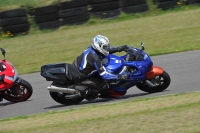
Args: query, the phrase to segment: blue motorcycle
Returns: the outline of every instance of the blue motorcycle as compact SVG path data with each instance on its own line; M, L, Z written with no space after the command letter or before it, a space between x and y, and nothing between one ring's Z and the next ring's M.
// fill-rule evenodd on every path
M161 68L157 66L153 66L153 62L148 54L144 52L144 43L141 43L142 48L141 49L129 46L127 46L126 53L125 55L119 56L112 54L109 55L102 60L103 64L110 73L122 75L126 75L128 78L124 79L112 80L106 81L108 86L109 86L109 90L99 92L97 98L117 98L126 94L127 90L134 86L141 90L145 92L152 93L160 92L165 90L170 84L171 80L169 74ZM81 92L90 89L86 86L82 85L78 85L73 82L71 75L71 64L65 63L61 63L57 64L49 64L41 66L41 75L48 81L53 81L50 87L47 87L50 93L50 95L56 102L67 105L76 104L80 103L84 98ZM99 80L103 80L97 73Z

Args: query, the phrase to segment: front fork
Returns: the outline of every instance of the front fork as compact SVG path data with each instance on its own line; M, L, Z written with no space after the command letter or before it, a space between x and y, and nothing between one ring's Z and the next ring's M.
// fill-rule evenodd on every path
M10 89L12 89L13 84L14 85L17 85L21 83L22 79L20 77L16 77L18 78L13 82L15 83L9 84L5 82L4 83L2 86L5 85L3 86L6 87L3 89L0 89L0 99L6 92L7 94L7 92L9 88ZM8 89L5 89L6 88L8 88Z
M20 84L22 80L20 77L17 77L16 81L15 79L15 84Z

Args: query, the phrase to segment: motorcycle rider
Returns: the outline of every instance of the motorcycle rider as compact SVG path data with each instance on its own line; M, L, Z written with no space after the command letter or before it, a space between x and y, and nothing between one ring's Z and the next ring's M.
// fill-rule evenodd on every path
M0 91L0 102L3 101L4 91Z
M6 68L6 67L1 61L0 63L0 72L3 72ZM0 89L0 102L4 100L3 99L4 91L1 91ZM0 85L2 83L5 76L3 73L1 76L0 74Z
M84 52L73 61L72 66L72 75L73 81L89 87L89 91L85 92L83 94L87 100L92 100L96 98L96 94L101 91L106 90L110 89L109 88L108 86L104 80L109 80L118 79L126 79L129 77L126 75L117 75L109 73L103 65L102 60L103 58L109 54L117 52L125 51L127 47L126 45L118 47L110 47L110 45L109 41L107 37L100 35L98 35L93 38L91 46L87 48ZM101 77L101 78L93 76L90 78L95 72L98 72ZM103 78L101 79L105 79L103 80L100 79Z

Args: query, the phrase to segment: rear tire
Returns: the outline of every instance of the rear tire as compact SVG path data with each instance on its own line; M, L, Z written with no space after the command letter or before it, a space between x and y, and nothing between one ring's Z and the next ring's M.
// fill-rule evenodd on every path
M32 86L25 80L21 79L21 82L20 83L15 85L8 90L5 91L4 95L4 99L8 101L16 103L16 102L20 102L28 100L32 95L33 91Z
M80 97L75 98L71 99L67 99L64 97L68 94L65 93L55 92L50 92L50 95L52 98L53 99L57 102L61 104L67 105L71 105L80 103L84 98L80 96Z
M171 80L169 75L168 73L164 71L161 75L157 76L152 79L148 79L156 86L152 87L148 86L145 82L137 84L136 87L141 90L145 92L152 93L161 92L165 90L170 84Z

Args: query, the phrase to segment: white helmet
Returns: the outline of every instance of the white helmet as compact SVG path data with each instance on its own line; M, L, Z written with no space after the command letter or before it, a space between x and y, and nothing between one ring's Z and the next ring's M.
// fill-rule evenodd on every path
M94 37L92 43L92 45L93 49L106 56L109 54L109 48L110 46L109 41L107 37L100 35L98 35Z

